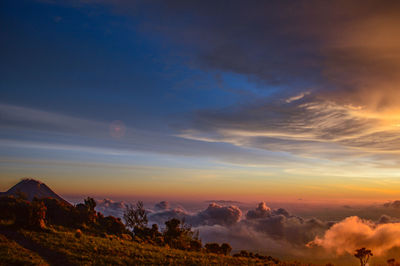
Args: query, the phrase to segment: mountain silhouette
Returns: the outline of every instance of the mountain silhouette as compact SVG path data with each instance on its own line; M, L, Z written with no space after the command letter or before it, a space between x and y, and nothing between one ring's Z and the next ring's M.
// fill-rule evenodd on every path
M54 198L64 202L69 203L54 192L45 184L37 180L28 178L22 180L18 183L5 192L0 192L0 196L9 196L13 195L16 196L16 194L20 192L24 193L27 197L27 199L31 202L34 197L41 198Z

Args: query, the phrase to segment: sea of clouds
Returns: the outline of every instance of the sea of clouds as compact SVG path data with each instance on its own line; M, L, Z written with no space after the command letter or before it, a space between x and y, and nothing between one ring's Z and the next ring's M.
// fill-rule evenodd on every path
M399 219L383 214L377 220L363 219L357 216L351 216L334 220L328 220L316 218L306 218L292 214L284 208L273 209L263 202L246 211L235 205L228 202L209 203L207 207L197 211L189 211L181 206L173 207L166 201L161 201L150 208L146 208L148 212L149 224L157 223L162 229L166 220L177 218L192 226L193 230L198 230L203 243L212 242L229 242L235 250L247 249L256 252L275 254L282 254L282 251L294 257L326 256L335 257L343 255L352 255L357 248L366 247L373 250L375 256L383 256L390 250L400 246L400 224ZM123 213L128 204L124 202L115 202L108 199L97 201L97 210L107 215L112 215L123 218ZM398 205L396 201L379 205L376 212L387 212L391 214L398 212ZM349 211L354 211L357 215L357 210L345 205Z

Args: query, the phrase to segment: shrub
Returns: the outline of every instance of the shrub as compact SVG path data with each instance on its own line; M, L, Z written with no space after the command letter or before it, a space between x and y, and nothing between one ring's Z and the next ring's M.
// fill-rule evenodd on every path
M79 229L78 228L75 232L75 237L77 238L81 238L82 234L82 231Z
M7 220L12 220L17 228L18 227L34 229L44 229L46 222L46 212L47 208L44 204L36 199L32 203L20 197L16 198L12 196L5 197L0 197L0 219Z
M178 249L187 250L191 250L191 241L195 240L199 242L198 244L194 244L194 246L198 246L201 242L198 238L198 232L193 232L190 226L186 225L178 219L174 218L165 222L166 228L163 234L165 243L169 245L170 247Z
M229 255L232 250L232 247L227 243L223 243L220 248L221 254L228 255Z
M26 200L20 198L16 198L13 196L3 196L5 197L0 197L0 218L3 220L9 220L13 221L15 226L19 227L23 227L27 225L30 203Z
M245 250L241 250L240 252L233 255L235 257L250 257L250 254Z
M103 217L102 215L98 217L99 230L107 232L109 234L120 235L127 232L125 226L119 218L116 218L112 216Z
M93 198L89 197L88 196L85 200L84 198L84 204L88 210L88 211L95 212L96 202Z
M194 239L190 241L190 246L189 250L192 251L201 251L202 247L202 244L200 240Z
M45 224L46 214L47 209L43 202L37 200L37 199L33 199L35 200L30 204L28 221L29 225L30 228L37 229L41 229L45 228Z
M54 198L45 198L39 200L45 205L47 209L46 214L46 219L48 224L55 225L59 225L69 227L77 227L81 224L81 220L79 216L79 212L72 205Z
M132 236L128 234L124 233L122 235L121 233L121 238L124 240L131 241L132 240Z
M94 209L94 208L96 204L92 202L95 201L91 198L87 198L89 199L85 199L85 204L79 203L81 204L77 204L75 208L78 214L78 218L77 221L79 221L79 224L84 224L84 223L92 225L96 223L98 218L97 213Z
M206 244L205 245L205 249L207 253L209 253L220 254L221 252L220 247L218 243L208 243Z

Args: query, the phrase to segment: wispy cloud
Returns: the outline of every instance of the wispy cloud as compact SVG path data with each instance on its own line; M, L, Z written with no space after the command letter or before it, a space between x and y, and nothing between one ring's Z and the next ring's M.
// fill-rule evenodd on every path
M214 142L227 142L239 146L259 148L267 150L289 152L300 155L331 158L358 156L373 156L386 155L396 157L400 149L399 138L400 128L385 117L365 117L362 110L358 110L310 95L296 101L287 102L266 100L263 104L250 105L221 110L210 110L198 112L195 118L192 128L183 131L180 136L193 139Z
M83 151L93 153L99 153L111 155L129 155L143 153L171 155L185 157L199 157L216 161L242 165L254 164L265 165L265 161L275 164L279 163L279 157L259 150L220 143L208 143L203 141L191 140L163 132L139 130L128 125L125 136L119 139L114 139L110 133L110 126L111 122L90 120L18 106L0 104L0 127L2 131L0 145L8 146L71 151Z
M300 100L301 99L305 96L310 94L310 92L303 92L305 93L301 93L297 95L290 97L286 99L286 103L290 103L294 101Z

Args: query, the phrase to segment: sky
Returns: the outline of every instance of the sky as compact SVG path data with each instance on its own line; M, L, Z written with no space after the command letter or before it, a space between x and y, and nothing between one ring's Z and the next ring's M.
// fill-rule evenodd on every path
M239 1L160 1L55 0L22 1L3 0L0 5L0 190L5 191L23 177L33 177L46 183L60 195L87 195L120 198L203 200L212 199L250 201L371 202L397 199L400 191L400 16L400 3L396 1L256 1L243 3Z

